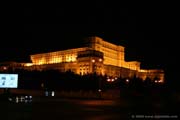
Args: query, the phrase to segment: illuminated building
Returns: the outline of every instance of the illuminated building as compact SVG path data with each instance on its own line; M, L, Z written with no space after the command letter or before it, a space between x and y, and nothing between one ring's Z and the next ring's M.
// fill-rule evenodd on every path
M103 40L102 38L96 37L90 37L86 39L86 43L84 47L65 50L53 52L43 53L30 55L30 56L32 63L25 63L21 65L25 68L23 69L34 70L41 70L52 69L56 69L63 72L70 70L74 72L75 73L82 75L97 72L95 73L110 76L126 78L131 78L135 76L143 79L143 80L147 78L153 79L157 78L161 81L165 80L164 79L164 71L155 69L153 70L145 70L140 68L140 62L136 61L125 61L125 47L113 44Z

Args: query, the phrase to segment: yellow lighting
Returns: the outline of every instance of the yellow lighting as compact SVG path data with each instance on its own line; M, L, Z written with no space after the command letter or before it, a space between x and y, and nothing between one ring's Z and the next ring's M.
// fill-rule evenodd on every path
M32 63L26 63L25 66L32 66L34 64Z
M106 41L98 37L91 37L89 42L89 46L84 47L80 48L70 49L61 51L45 53L39 54L31 55L31 59L33 63L34 64L27 64L24 66L39 65L43 65L58 63L62 63L62 66L58 67L59 70L62 67L66 68L61 70L73 69L76 73L84 75L84 74L89 73L96 71L97 73L111 75L109 76L113 76L113 77L115 82L118 79L114 77L115 76L119 76L117 75L121 74L123 78L130 78L135 74L135 75L144 80L145 80L146 77L153 78L154 78L154 76L160 75L159 78L160 80L156 81L159 83L162 83L164 79L164 71L156 70L157 69L151 70L149 70L141 69L140 64L140 62L136 61L125 61L125 47L113 44ZM89 50L97 51L103 54L102 55L101 57L96 56L92 57L93 56L88 56L88 60L87 58L82 56L88 53ZM83 66L77 66L82 63L85 67L87 63L89 67L93 64L92 69L83 68L79 68ZM126 82L130 82L129 81L128 79L124 81ZM42 67L42 69L46 69L46 67ZM111 78L109 82L113 82ZM108 81L109 77L105 80ZM63 64L67 64L68 65L63 65ZM82 69L81 71L78 69ZM94 65L97 64L96 66Z
M62 57L56 56L52 56L47 63L51 63L50 64L54 63L58 63L62 62Z
M40 61L39 60L38 65L44 64L44 62Z
M93 58L92 62L94 63L95 61Z
M147 70L145 70L141 69L140 72L147 72Z

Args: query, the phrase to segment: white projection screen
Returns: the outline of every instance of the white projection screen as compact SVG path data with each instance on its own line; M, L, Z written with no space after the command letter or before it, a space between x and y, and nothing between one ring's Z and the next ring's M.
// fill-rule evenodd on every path
M18 74L0 74L0 88L17 88L18 86Z

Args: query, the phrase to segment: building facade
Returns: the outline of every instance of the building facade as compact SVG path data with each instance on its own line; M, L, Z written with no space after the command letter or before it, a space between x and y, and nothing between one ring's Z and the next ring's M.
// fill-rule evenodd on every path
M64 72L70 70L74 72L75 73L82 75L96 72L98 74L117 77L127 78L131 78L135 76L143 79L144 81L148 76L151 80L152 79L158 78L162 83L164 80L164 72L165 71L156 69L152 70L148 70L142 69L140 67L140 62L136 61L125 61L125 47L113 44L106 41L99 37L94 36L96 37L90 37L86 39L86 43L84 47L78 48L59 51L44 53L30 55L30 56L32 63L21 63L21 67L25 69L32 70L38 70L55 69Z

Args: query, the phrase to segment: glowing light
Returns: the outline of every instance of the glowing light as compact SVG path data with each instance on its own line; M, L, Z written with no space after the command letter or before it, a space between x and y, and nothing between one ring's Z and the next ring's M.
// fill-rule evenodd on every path
M102 59L99 59L99 62L102 62Z
M7 70L7 67L3 67L3 70Z
M114 82L116 80L114 78L110 79L109 77L107 80L107 82Z
M138 71L143 72L147 72L147 70L141 69Z
M92 62L94 63L95 61L93 58Z
M54 96L55 94L54 90L53 92L52 90L51 96Z
M159 83L163 83L163 80L159 80Z
M26 63L25 66L32 66L34 64L32 63Z
M158 83L163 83L163 80L156 80L153 82Z
M129 81L129 79L126 79L127 84Z

